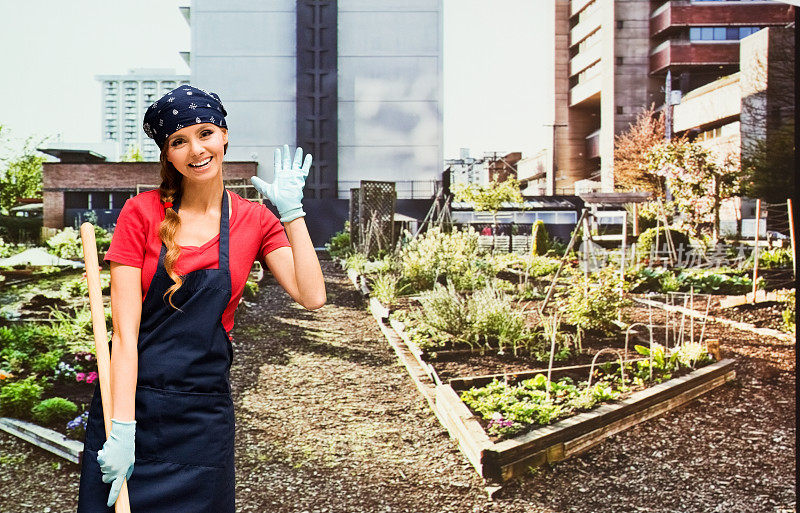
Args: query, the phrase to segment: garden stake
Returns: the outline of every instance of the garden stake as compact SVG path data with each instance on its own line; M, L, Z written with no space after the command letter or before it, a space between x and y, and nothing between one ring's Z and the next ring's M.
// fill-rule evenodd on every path
M582 221L587 214L587 209L584 208L573 232L569 243L565 251L558 268L552 280L545 297L539 310L540 314L543 313L551 297L558 278L566 262L569 253L572 249L576 241Z
M638 322L630 325L626 331L625 338L625 346L624 353L623 364L627 362L628 347L629 337L632 328L638 325L648 328L648 326L642 322ZM650 348L652 354L652 328L650 325L650 341L651 339Z
M758 277L759 261L759 230L761 207L761 199L757 199L755 223L754 249L753 254L754 258L753 277L752 279L753 283L753 287L752 291L753 295L752 302L754 304L756 303L757 281Z
M689 320L689 332L693 343L694 341L694 314ZM689 293L691 298L689 306L690 309L694 310L694 284L689 289Z
M110 353L108 343L101 289L94 226L88 222L82 224L80 228L89 296L92 324L95 344L98 369L98 378L100 387L106 436L110 435L111 427L112 397L111 392ZM115 505L115 513L130 513L130 509L127 482L124 481Z
M551 375L554 359L554 351L556 342L557 334L559 323L557 313L551 317L552 321L551 345L548 369L546 391L546 397L548 401L550 398L550 385Z
M704 334L705 329L708 317L708 313L710 308L711 298L710 293L707 297L707 304L704 317L699 339L698 344L701 344L703 340ZM708 353L708 349L706 346L706 350Z

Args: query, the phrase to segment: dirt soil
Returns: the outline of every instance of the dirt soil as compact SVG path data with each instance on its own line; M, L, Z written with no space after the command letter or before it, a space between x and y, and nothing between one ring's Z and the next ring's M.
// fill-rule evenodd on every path
M761 328L769 328L785 332L784 322L782 314L786 307L784 303L772 301L760 302L762 303L737 305L733 307L712 309L709 313L711 315L735 321L749 323Z
M482 481L432 414L397 360L346 275L331 262L323 262L329 300L324 308L310 313L292 302L274 282L266 281L255 303L242 306L236 316L232 378L237 415L237 512L593 512L795 512L795 345L710 325L709 333L720 337L725 355L736 358L737 380L691 403L614 436L582 455L511 482L488 501ZM78 467L0 432L0 511L11 513L75 511L79 476Z

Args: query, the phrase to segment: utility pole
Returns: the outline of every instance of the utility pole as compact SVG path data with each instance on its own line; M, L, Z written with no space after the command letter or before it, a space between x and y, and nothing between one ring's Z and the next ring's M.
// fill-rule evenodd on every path
M555 184L557 167L556 154L556 127L567 127L567 124L559 124L555 122L551 124L543 124L543 126L552 127L552 147L551 158L552 162L551 166L552 172L552 180L550 185L552 189L552 194L556 196L556 189Z
M665 81L665 141L670 142L672 138L672 103L671 99L672 93L672 80L671 71L668 68ZM672 201L672 194L667 184L665 195L666 202Z

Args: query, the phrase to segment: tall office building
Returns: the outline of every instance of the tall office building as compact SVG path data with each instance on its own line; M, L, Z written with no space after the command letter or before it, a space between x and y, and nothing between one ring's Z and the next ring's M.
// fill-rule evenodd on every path
M387 0L293 0L217 2L210 0L193 0L186 15L191 27L191 83L219 93L227 110L231 136L228 157L232 160L257 160L259 175L270 182L273 174L273 149L283 144L298 145L313 154L314 162L304 190L308 200L348 199L361 180L395 181L398 199L431 198L435 191L434 182L440 177L443 159L442 126L442 0L414 0L403 2Z
M556 193L570 193L580 189L611 191L614 187L613 168L614 136L627 129L642 109L654 103L657 108L665 108L667 91L671 91L670 104L676 103L684 93L739 70L739 40L767 26L786 26L794 19L794 8L780 2L735 0L556 0L555 17L555 56L554 171L552 181L546 188Z
M145 135L141 127L144 114L147 108L162 95L180 85L189 83L189 75L176 75L172 69L135 69L124 75L99 75L95 78L102 83L102 138L104 142L113 141L118 145L119 155L124 155L131 146L139 149L145 160L156 161L159 157L159 151L154 142Z

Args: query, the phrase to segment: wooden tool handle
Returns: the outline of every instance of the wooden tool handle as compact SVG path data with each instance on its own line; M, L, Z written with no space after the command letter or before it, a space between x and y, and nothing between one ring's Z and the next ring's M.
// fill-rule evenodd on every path
M98 378L100 387L106 436L110 436L111 426L112 398L111 389L110 355L100 281L100 277L94 227L91 223L82 223L80 227L89 297L92 323L98 369ZM123 483L119 496L115 504L115 513L130 513L127 483Z

